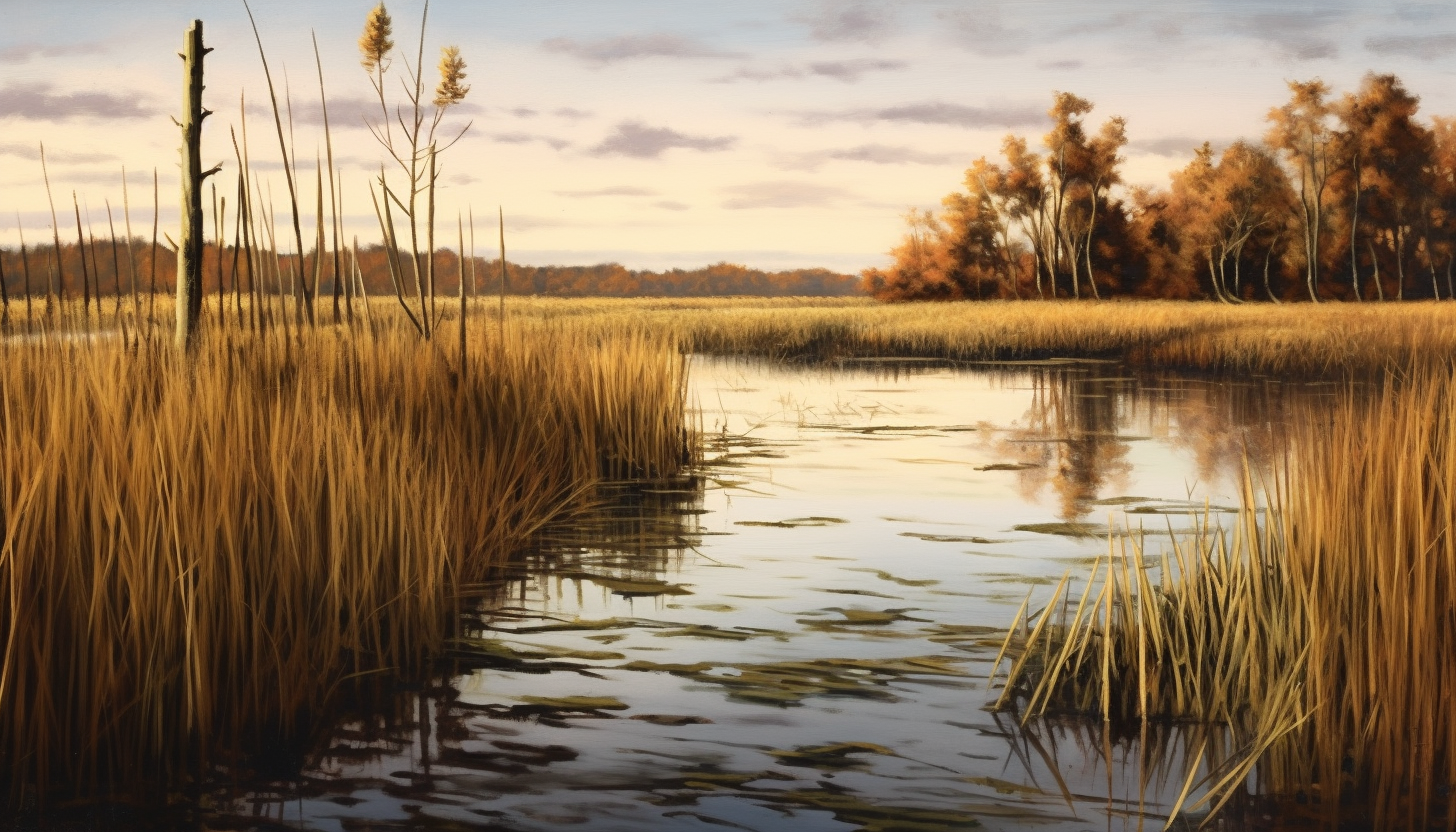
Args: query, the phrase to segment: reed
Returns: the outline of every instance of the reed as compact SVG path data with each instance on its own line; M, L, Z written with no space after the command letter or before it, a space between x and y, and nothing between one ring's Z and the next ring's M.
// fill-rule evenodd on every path
M752 354L795 359L910 357L974 361L1011 361L1066 357L1114 358L1140 366L1295 375L1337 375L1349 372L1379 372L1435 357L1456 355L1456 304L1432 302L1258 306L1166 301L1112 302L1021 301L881 305L868 299L780 298L566 299L511 296L511 316L575 319L605 332L624 325L674 335L691 351L718 354Z
M534 530L603 477L668 477L691 457L682 365L672 342L640 336L600 339L558 324L515 327L510 350L494 349L495 327L471 320L467 375L407 329L381 325L377 334L304 328L285 341L249 335L243 316L227 327L207 321L190 358L173 349L163 329L138 341L41 335L0 341L0 587L6 610L0 622L0 764L17 798L34 788L59 796L193 782L213 764L238 765L219 750L256 748L260 738L298 735L349 677L387 671L403 675L424 667L448 637L462 594Z
M1202 801L1216 810L1254 775L1258 793L1286 809L1311 802L1327 819L1388 829L1454 826L1448 792L1456 782L1456 718L1449 706L1449 685L1456 672L1456 481L1456 368L1444 362L1389 376L1372 391L1351 385L1334 407L1298 415L1288 464L1268 489L1256 490L1252 476L1246 481L1243 511L1232 530L1203 522L1194 536L1155 559L1156 582L1144 566L1144 550L1136 538L1117 542L1075 600L1066 580L1043 611L1018 620L1003 652L1014 659L998 705L1031 717L1052 711L1096 715L1111 723L1173 719L1226 725L1240 741L1239 753L1214 770Z

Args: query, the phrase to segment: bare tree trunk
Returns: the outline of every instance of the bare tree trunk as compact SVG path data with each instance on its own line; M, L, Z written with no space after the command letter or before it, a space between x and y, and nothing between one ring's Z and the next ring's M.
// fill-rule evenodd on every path
M1382 284L1380 278L1378 259L1372 240L1367 240L1367 244L1371 255L1373 268L1373 279L1376 287L1378 300L1383 302L1385 299Z
M203 44L203 25L201 20L194 20L186 33L182 56L185 68L183 120L178 124L183 132L181 194L181 221L176 288L176 345L184 349L194 342L202 301L202 251L203 243L201 189L204 177L216 172L217 167L206 173L201 168L200 147L203 122L210 113L202 107L204 58L208 51Z
M1358 212L1360 200L1361 168L1357 152L1353 159L1354 174L1355 178L1350 237L1351 277L1353 290L1357 301L1364 300L1361 296L1358 269L1356 240L1358 225Z
M1269 280L1269 268L1273 250L1278 241L1278 236L1270 244L1266 252L1263 273L1263 281L1266 293L1271 301L1277 304L1281 302L1273 293Z
M1398 283L1397 300L1403 300L1404 283L1403 256L1403 251L1404 239L1402 226L1397 224L1394 230L1393 239L1397 269Z

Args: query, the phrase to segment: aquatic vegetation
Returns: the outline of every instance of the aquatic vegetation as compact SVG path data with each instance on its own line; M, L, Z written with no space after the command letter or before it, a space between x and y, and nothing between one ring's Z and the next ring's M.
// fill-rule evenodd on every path
M1270 508L1262 514L1251 475L1235 528L1221 529L1205 514L1192 540L1172 540L1160 560L1160 580L1150 578L1136 539L1121 539L1078 594L1064 578L1041 613L1022 615L1002 651L1014 661L998 705L1032 715L1061 711L1099 715L1115 721L1170 718L1229 725L1243 749L1210 775L1204 800L1216 811L1253 773L1260 794L1276 801L1312 803L1320 815L1392 829L1450 824L1449 792L1456 783L1456 717L1448 706L1450 679L1456 678L1456 534L1456 372L1448 368L1420 369L1389 379L1369 397L1350 390L1331 407L1314 407L1297 422L1289 466L1269 488Z

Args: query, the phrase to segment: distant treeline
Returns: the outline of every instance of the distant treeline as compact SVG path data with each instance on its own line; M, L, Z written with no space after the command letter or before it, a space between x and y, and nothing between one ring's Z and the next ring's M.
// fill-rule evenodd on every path
M528 266L507 262L507 294L573 297L598 296L622 297L759 296L842 296L862 293L860 278L817 268L770 272L722 262L701 269L660 271L631 270L615 263L586 266ZM123 293L131 293L133 275L139 293L175 291L176 256L168 249L136 237L129 248L124 239L87 241L84 265L79 244L61 242L59 270L53 243L19 249L0 249L0 276L11 302L23 302L27 287L33 303L55 289L67 297L116 296L119 285ZM237 284L247 293L251 271L230 245L224 247L220 263L217 247L208 244L204 253L204 289L214 294L220 284L230 293ZM292 292L293 276L299 273L298 257L263 252L257 274L257 286L264 292ZM358 273L369 296L394 295L382 245L359 249ZM468 259L465 268L469 290L484 294L500 293L500 260L475 258L473 270ZM458 295L460 262L454 251L442 250L435 254L436 295ZM335 283L332 254L326 251L318 291L320 298L332 295ZM314 254L306 254L301 272L312 279ZM346 274L353 274L354 263L351 251L340 258ZM412 277L404 288L406 295L413 292Z
M1238 141L1218 153L1206 142L1193 150L1193 161L1173 174L1169 188L1123 187L1121 152L1127 143L1124 119L1113 117L1092 134L1082 121L1094 105L1070 93L1058 93L1049 112L1053 125L1038 153L1022 136L1006 136L1001 162L978 158L965 174L964 189L946 196L940 213L910 211L908 236L893 252L893 266L863 272L867 290L881 299L1029 298L1126 296L1246 300L1456 298L1456 118L1417 119L1419 102L1394 75L1368 74L1356 91L1337 98L1322 81L1290 82L1291 99L1268 112L1269 129L1261 141Z

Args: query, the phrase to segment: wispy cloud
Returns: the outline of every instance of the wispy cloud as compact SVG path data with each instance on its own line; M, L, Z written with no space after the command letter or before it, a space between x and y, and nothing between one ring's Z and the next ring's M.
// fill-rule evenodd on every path
M731 58L743 57L742 53L725 51L699 41L672 34L649 34L645 35L630 35L594 40L579 40L568 38L555 38L544 41L542 45L546 50L572 56L592 64L601 65L638 59L663 57L680 59Z
M68 120L74 118L87 118L109 120L141 119L156 115L156 108L139 93L121 95L99 92L80 92L56 93L52 84L40 82L13 84L0 89L0 119L15 118L38 121Z
M727 209L792 208L822 207L854 196L841 188L816 183L788 181L768 181L725 188L723 192L734 195L722 204Z
M1444 34L1412 35L1399 35L1372 37L1365 41L1365 47L1373 53L1384 56L1409 56L1424 60L1435 60L1449 55L1456 51L1456 34Z
M1338 45L1325 33L1343 22L1345 15L1342 11L1331 9L1314 10L1291 10L1253 14L1235 22L1235 30L1275 47L1285 59L1305 61L1339 57Z
M726 136L694 136L663 127L650 127L641 122L632 121L619 124L614 131L590 151L593 156L624 156L636 158L658 158L669 149L680 148L709 152L726 150L736 143L736 137Z
M348 97L340 96L331 98L327 101L329 126L333 129L364 129L370 124L378 125L384 117L378 99L360 96ZM291 119L297 125L322 126L324 122L323 108L318 100L295 98L291 106ZM469 118L481 114L485 111L480 105L468 101L454 105L450 109L451 116L441 127L442 132L449 132L449 126L459 117ZM271 120L272 109L266 98L250 97L247 107L249 115L258 116ZM289 114L289 104L280 97L279 105L286 118Z
M848 161L887 165L913 164L940 165L953 162L958 158L956 154L929 153L906 146L893 146L877 144L868 144L854 147L788 155L779 160L778 167L793 170L815 170L830 161Z
M1042 108L1034 105L1011 104L977 107L944 102L933 101L876 108L863 108L834 111L809 111L795 114L803 124L814 125L844 121L867 123L878 121L973 128L1030 126L1044 124L1047 119Z
M639 197L656 196L657 192L652 190L634 186L611 186L603 188L588 190L562 191L554 192L558 195L577 198L584 198L618 196L634 196Z
M813 13L797 18L809 26L811 36L816 40L827 42L860 42L874 44L881 42L896 31L897 26L890 4L885 3L829 1L821 3Z
M663 210L676 211L684 211L689 210L691 206L681 202L668 200L653 202L653 206Z
M570 146L571 142L562 138L546 135L522 132L493 133L489 137L493 142L508 144L519 144L540 143L545 144L558 151Z
M1191 158L1195 150L1203 144L1206 139L1183 136L1173 136L1153 139L1143 139L1130 141L1128 145L1129 149L1157 156L1176 158L1182 157ZM1225 146L1230 142L1210 141L1211 145L1217 150Z
M38 58L52 58L94 55L106 53L107 49L105 45L99 42L89 42L66 44L44 44L33 42L27 42L6 47L0 50L0 65L11 65L24 64Z
M978 4L973 8L967 8L942 11L939 16L944 21L950 24L953 41L958 45L974 53L990 57L1002 57L1020 54L1026 49L1030 34L1027 30L1003 24L999 7L987 4Z
M552 115L563 118L578 119L591 117L595 114L591 112L570 107L563 107L552 111Z
M95 164L118 161L119 157L113 154L101 153L84 153L53 149L46 152L47 161L65 164ZM35 161L40 159L39 145L13 143L0 143L0 154Z
M801 66L787 65L772 69L744 67L729 75L711 80L720 83L730 83L738 81L767 81L813 77L824 77L847 83L855 83L868 73L899 70L909 67L907 61L865 58L835 61L812 62Z

